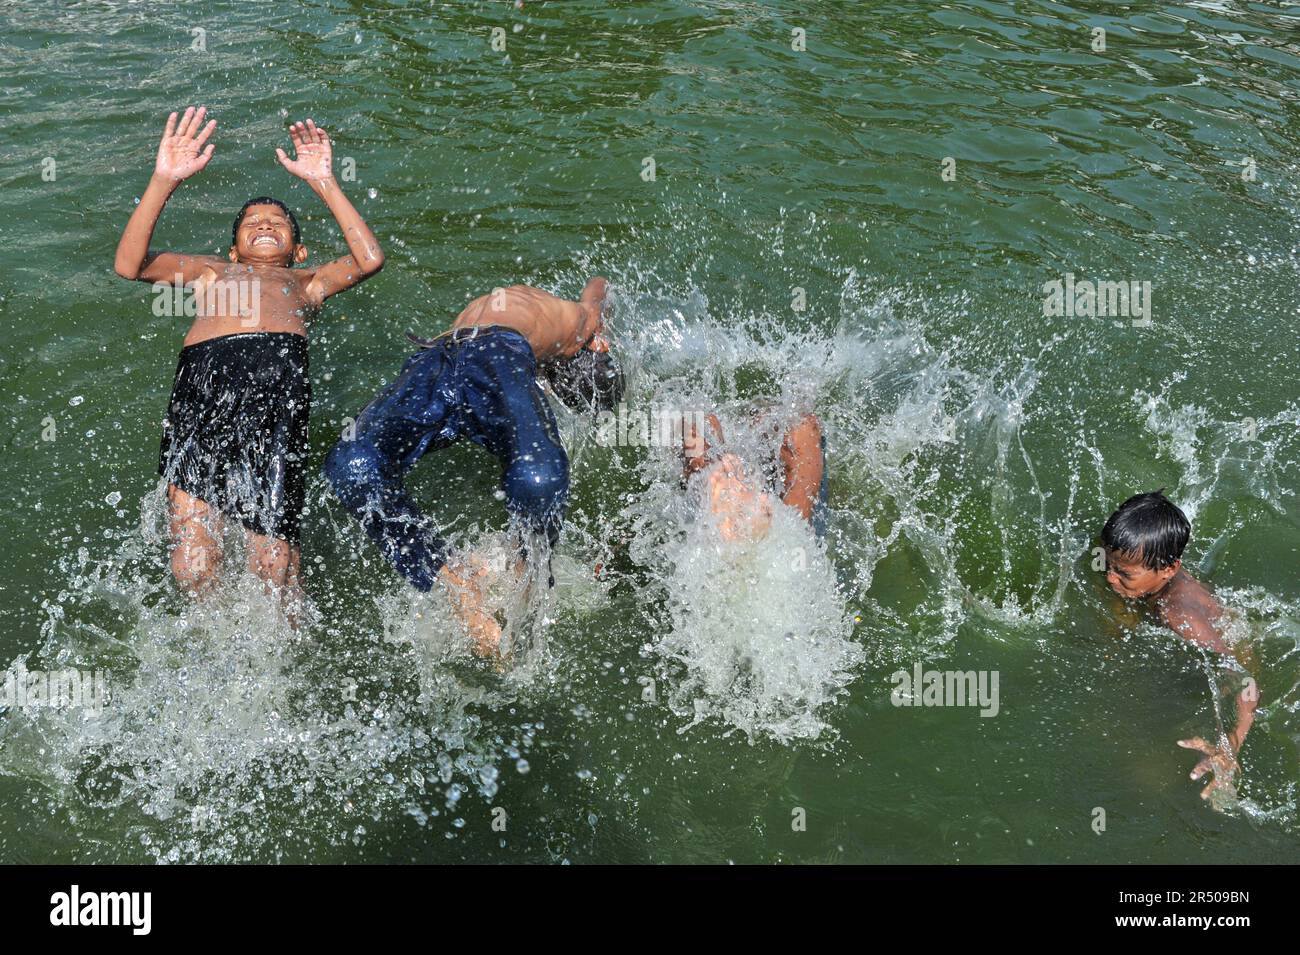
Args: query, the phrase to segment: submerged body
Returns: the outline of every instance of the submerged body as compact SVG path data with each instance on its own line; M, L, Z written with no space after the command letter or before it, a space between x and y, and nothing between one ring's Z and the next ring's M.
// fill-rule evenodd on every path
M648 644L672 675L666 701L671 711L689 721L677 731L716 720L752 738L786 741L818 738L828 729L828 710L855 678L865 654L853 637L853 621L822 538L826 528L828 476L821 423L814 414L762 408L729 417L718 412L682 421L681 457L675 462L656 457L646 464L646 497L629 502L626 512L637 530L630 555L662 583L666 619Z
M1223 634L1224 609L1205 585L1190 575L1182 566L1181 557L1190 535L1190 524L1182 512L1159 491L1129 497L1108 520L1101 534L1106 554L1106 576L1110 587L1123 598L1140 601L1153 610L1162 624L1186 641L1218 654L1235 657L1244 668L1251 666L1244 647L1230 647ZM1195 781L1210 773L1214 777L1202 790L1203 799L1230 790L1241 768L1237 756L1254 721L1259 698L1254 678L1247 677L1235 695L1237 724L1214 744L1200 737L1178 740L1180 746L1203 754L1189 776Z
M777 500L793 509L814 527L819 537L824 535L828 485L825 457L825 441L820 422L815 415L809 413L801 416L780 435L780 443L771 460L760 463L760 469L767 472L766 491L761 483L750 478L740 457L732 452L721 453L692 422L683 426L683 456L686 477L702 473L708 509L717 521L720 535L727 541L751 540L764 536L771 526L773 505ZM725 443L721 423L715 413L709 413L706 427L719 447Z

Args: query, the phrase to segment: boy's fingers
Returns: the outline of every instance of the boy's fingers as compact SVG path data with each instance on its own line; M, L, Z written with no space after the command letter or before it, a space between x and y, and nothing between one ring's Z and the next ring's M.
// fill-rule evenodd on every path
M206 113L206 107L198 107L191 115L187 115L187 123L184 132L185 138L193 138L199 127Z
M287 155L283 149L278 146L275 151L278 159L282 164L287 164L288 160Z
M186 136L188 127L194 113L194 107L191 106L186 108L182 116L177 129L177 135L182 136Z
M176 127L178 114L174 111L172 111L167 119L164 132L164 138L169 138L174 135Z
M306 129L309 140L313 142L317 141L317 130L313 120L309 117L306 121Z
M217 120L210 120L206 126L202 130L195 141L196 146L202 147L210 137L217 124ZM209 152L212 147L208 146Z

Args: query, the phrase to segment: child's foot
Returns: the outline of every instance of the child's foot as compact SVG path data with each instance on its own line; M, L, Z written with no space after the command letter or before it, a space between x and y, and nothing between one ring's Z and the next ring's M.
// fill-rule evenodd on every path
M725 454L707 477L710 508L718 520L719 532L725 541L753 540L765 536L770 528L772 517L772 501L768 494L756 490L747 483L740 458L733 454Z
M490 569L480 558L471 557L467 564L445 565L439 574L447 585L453 613L466 629L471 639L474 653L485 658L499 658L502 635L502 625L485 609L482 588Z

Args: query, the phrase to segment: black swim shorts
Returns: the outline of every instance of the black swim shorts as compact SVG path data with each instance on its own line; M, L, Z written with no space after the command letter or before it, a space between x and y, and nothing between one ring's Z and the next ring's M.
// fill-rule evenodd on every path
M290 333L241 333L211 339L182 348L162 436L159 471L171 484L214 507L258 534L298 542L304 501L308 419L311 395L306 337Z

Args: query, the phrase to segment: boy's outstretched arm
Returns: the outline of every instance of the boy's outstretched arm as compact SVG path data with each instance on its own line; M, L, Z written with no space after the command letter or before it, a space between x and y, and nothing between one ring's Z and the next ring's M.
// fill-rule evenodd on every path
M309 119L305 122L297 122L289 128L295 155L291 160L281 147L276 150L279 161L292 174L305 181L326 204L342 231L351 254L314 269L307 285L308 294L316 303L351 287L381 270L385 257L376 238L359 213L343 193L332 173L332 145L326 132Z
M1204 758L1198 761L1190 774L1190 779L1199 780L1209 772L1215 777L1202 789L1202 798L1208 798L1216 790L1231 783L1233 779L1241 770L1237 756L1253 723L1258 703L1258 692L1252 677L1236 696L1236 726L1216 745L1200 737L1177 741L1179 746L1202 753Z
M1203 757L1191 771L1190 778L1196 781L1210 773L1214 777L1202 790L1202 798L1209 798L1216 790L1230 785L1236 775L1240 774L1240 766L1237 756L1253 723L1259 699L1258 689L1254 677L1249 677L1235 697L1236 725L1214 745L1201 737L1179 740L1178 745L1201 753ZM1229 646L1209 620L1190 614L1170 621L1175 630L1196 643L1223 655L1240 655Z
M1255 665L1254 654L1249 644L1243 641L1228 650L1246 672L1242 687L1236 696L1237 724L1229 736L1229 741L1235 751L1239 751L1253 723L1259 700L1259 690L1253 674Z
M209 257L149 252L149 244L164 206L180 182L202 170L211 158L215 146L206 143L217 125L214 119L204 125L206 107L188 107L179 121L175 111L170 114L159 147L153 175L145 192L130 218L117 247L114 266L117 274L125 279L155 282L175 283L179 274L181 285L194 280L212 264Z
M593 276L586 284L580 297L579 304L590 311L596 318L589 349L596 352L608 352L610 348L607 325L610 314L607 280L601 276Z

